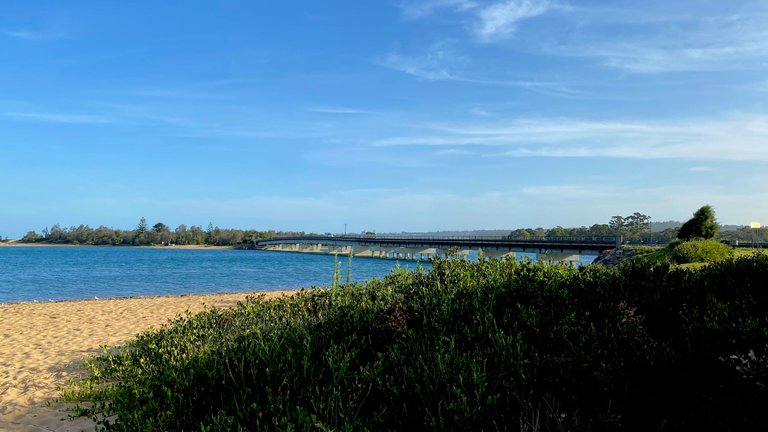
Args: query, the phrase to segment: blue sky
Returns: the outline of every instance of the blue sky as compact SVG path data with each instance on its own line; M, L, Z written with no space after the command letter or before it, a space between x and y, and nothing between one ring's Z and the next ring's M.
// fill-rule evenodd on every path
M768 4L764 1L717 1L477 0L216 2L187 0L114 2L94 1L4 1L0 24L0 235L13 238L53 224L133 228L143 215L150 223L214 225L242 228L329 231L404 231L592 225L639 210L657 220L686 220L701 204L713 204L722 223L768 222Z

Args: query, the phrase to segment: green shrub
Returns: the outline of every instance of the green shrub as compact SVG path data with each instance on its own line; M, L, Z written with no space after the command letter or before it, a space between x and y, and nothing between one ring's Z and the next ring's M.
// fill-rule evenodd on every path
M90 360L91 375L71 389L67 398L97 401L80 407L80 414L101 418L100 427L109 430L345 430L582 430L768 430L764 409L768 404L768 288L768 255L757 255L721 261L693 271L631 262L616 268L570 266L508 261L434 261L431 272L397 272L381 280L329 290L307 290L269 302L256 297L232 310L214 310L178 319L165 328L144 333L124 346Z
M707 240L694 240L675 243L669 246L673 249L673 258L675 262L679 264L694 263L711 263L727 259L731 253L731 247L718 241L713 239Z

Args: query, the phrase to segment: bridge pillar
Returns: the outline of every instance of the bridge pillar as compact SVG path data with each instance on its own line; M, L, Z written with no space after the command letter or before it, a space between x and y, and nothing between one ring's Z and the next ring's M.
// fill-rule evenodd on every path
M568 253L558 253L548 252L543 254L539 253L539 259L542 260L561 263L567 263L573 265L578 264L580 257L578 254Z
M353 246L352 248L352 252L353 256L364 257L373 257L373 249L367 246Z
M516 254L514 251L493 249L479 249L479 252L482 251L483 256L487 258L494 259L502 259L508 257L514 259L516 258Z
M377 257L384 259L390 259L393 252L395 248L391 247L383 246L379 246L378 248L378 252Z

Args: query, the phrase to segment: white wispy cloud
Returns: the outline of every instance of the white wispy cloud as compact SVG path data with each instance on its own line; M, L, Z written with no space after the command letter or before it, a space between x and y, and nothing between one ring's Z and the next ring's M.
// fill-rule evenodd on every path
M711 16L697 15L682 17L666 17L673 22L662 25L641 14L635 21L629 21L635 31L606 38L605 26L624 24L634 16L633 10L628 10L622 16L605 14L595 21L586 23L583 32L588 37L546 50L555 54L569 56L573 55L599 58L607 66L639 73L764 69L768 55L768 8L763 4L756 3L738 13L723 13ZM576 16L596 17L582 10L573 12Z
M494 42L509 39L517 30L521 22L556 12L566 13L571 22L578 23L577 30L565 35L558 33L558 26L547 29L552 38L526 49L555 55L593 57L608 67L640 73L765 69L768 53L768 3L759 1L747 2L723 2L707 8L696 9L696 2L666 4L661 8L634 2L581 4L556 0L498 0L489 2L450 0L429 0L409 3L401 7L404 17L412 19L425 19L439 11L445 11L461 18L468 30L481 42Z
M485 117L495 117L496 115L491 112L487 111L487 110L476 107L473 107L470 111L470 113L476 116Z
M465 156L474 155L475 153L471 151L462 149L455 149L451 148L451 149L435 151L432 155L439 156Z
M327 107L314 107L306 109L310 112L330 114L371 114L372 111L354 108L346 107L336 107L331 106Z
M56 113L46 112L4 112L0 114L1 116L21 121L30 121L56 123L85 124L92 124L111 123L112 121L108 118L100 115L82 114Z
M460 125L434 125L422 128L420 133L382 138L371 142L374 147L407 146L473 146L486 149L484 154L491 156L525 157L529 156L548 157L605 157L635 159L737 160L751 160L768 161L768 116L754 116L725 120L685 120L665 122L634 122L596 121L562 118L538 119L517 119L501 122Z
M409 19L417 19L429 15L442 8L449 8L455 11L464 11L473 9L479 6L479 2L470 0L429 0L425 1L409 1L403 2L400 6L404 16Z
M382 58L375 62L379 65L411 76L421 80L430 81L450 81L481 85L514 87L536 93L552 96L571 98L577 98L585 96L585 92L574 88L566 83L555 81L520 79L501 79L489 77L481 77L465 70L470 69L470 62L468 58L454 50L448 40L432 45L424 51L416 54L407 54L396 51L392 51Z
M49 37L49 36L43 33L28 31L13 31L8 30L1 32L6 36L19 39L34 41L45 39Z
M477 11L480 22L475 31L478 36L483 40L489 41L506 37L513 33L516 29L519 22L528 19L541 15L553 8L554 4L545 0L510 0L492 4Z
M447 80L458 81L466 81L465 79L450 72L451 67L454 67L462 61L461 57L450 50L445 42L432 44L425 52L415 55L411 55L403 54L397 51L392 51L383 58L376 62L380 65L412 76L421 79L431 81L443 81Z
M694 172L708 173L721 171L720 170L720 169L716 167L708 166L696 166L689 168L689 171Z
M458 14L467 15L471 22L470 27L475 35L482 41L492 41L508 37L516 31L519 22L536 17L556 8L557 4L550 0L509 0L485 2L466 0L429 0L425 1L409 2L400 6L404 16L409 19L416 19L428 16L441 9L445 9Z

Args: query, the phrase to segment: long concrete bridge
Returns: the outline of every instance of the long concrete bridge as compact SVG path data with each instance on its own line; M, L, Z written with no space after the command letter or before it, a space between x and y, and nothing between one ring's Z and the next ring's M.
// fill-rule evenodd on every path
M620 241L617 237L549 237L525 239L519 239L503 237L464 237L354 236L309 235L303 236L273 238L257 241L256 246L261 250L305 253L351 255L357 257L409 260L426 260L434 256L444 257L450 255L467 256L473 252L489 258L515 257L519 253L535 254L537 259L574 263L579 261L582 254L596 255L605 250L617 247Z

